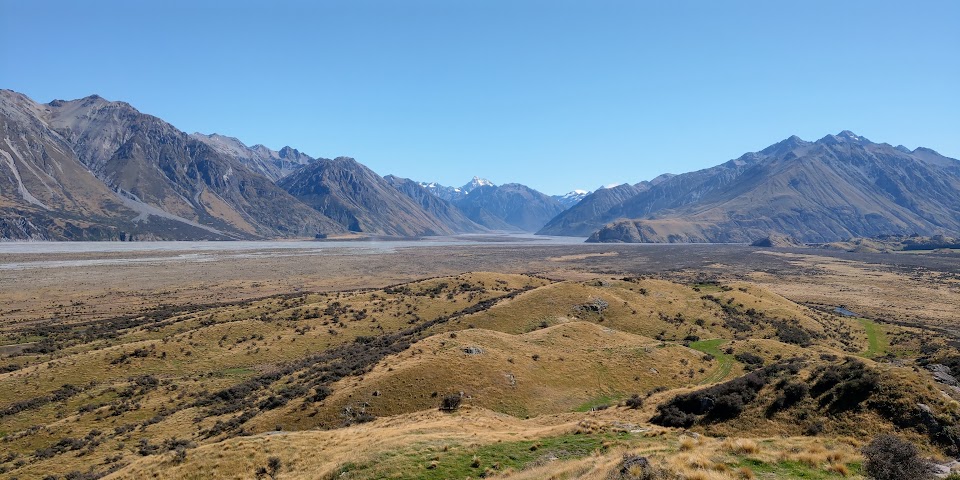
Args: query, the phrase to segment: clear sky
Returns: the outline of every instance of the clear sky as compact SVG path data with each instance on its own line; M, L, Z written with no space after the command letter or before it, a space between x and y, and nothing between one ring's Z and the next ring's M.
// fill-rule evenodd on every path
M960 151L960 1L621 1L418 0L270 1L90 1L0 0L0 88L14 89L42 102L98 94L112 100L123 100L186 131L216 132L277 149L288 144L314 156L352 156L378 172L460 186L476 174L498 183L521 182L551 194L606 184L643 181L665 172L679 173L711 166L795 134L810 141L848 128L875 141L933 148L957 159Z

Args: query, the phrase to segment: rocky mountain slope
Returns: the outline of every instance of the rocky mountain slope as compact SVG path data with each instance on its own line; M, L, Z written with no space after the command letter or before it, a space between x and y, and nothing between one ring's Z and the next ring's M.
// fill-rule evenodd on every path
M460 200L455 203L471 220L490 229L499 230L534 232L540 229L551 219L565 209L556 199L523 185L514 183L498 186L481 186L474 189Z
M604 225L597 221L610 210L627 200L650 188L649 182L641 182L635 185L624 184L608 188L601 188L586 196L579 202L550 220L537 234L546 235L581 236L585 238Z
M519 184L496 185L478 176L459 188L382 177L350 159L316 159L287 146L277 152L261 145L247 146L235 138L219 135L187 134L160 119L142 113L125 102L111 102L98 96L39 104L16 92L1 90L0 99L0 239L224 239L306 237L355 231L381 235L413 236L494 230L529 231L552 235L589 236L595 242L748 242L777 233L807 243L886 235L960 235L960 162L925 148L914 149L873 142L846 130L811 143L795 137L712 168L679 175L665 175L648 182L551 197Z
M472 221L453 204L436 196L418 183L412 180L391 175L387 175L384 179L398 190L420 205L426 212L440 220L454 231L460 233L477 233L487 231L488 229Z
M96 95L73 101L57 100L43 106L20 94L7 90L0 92L5 139L0 149L4 162L3 174L12 187L4 190L0 224L4 238L62 239L212 239L289 237L341 232L343 228L297 201L267 179L158 118L141 113L126 103L108 101Z
M305 154L294 148L286 146L277 151L259 144L249 147L236 138L217 134L206 135L201 133L194 133L189 136L206 144L223 155L234 158L239 161L250 169L263 175L275 182L291 173L302 166L315 162L317 159Z
M7 90L0 90L0 169L0 238L29 239L118 239L127 232L116 227L126 219L137 216L136 212L126 207L121 199L94 176L77 158L68 142L51 129L43 119L47 107L35 103L23 95Z
M349 231L373 234L401 236L445 235L462 231L454 225L450 225L425 209L421 204L402 192L389 181L381 177L371 170L350 157L339 157L333 160L322 159L300 169L281 180L278 184L299 200L337 222ZM446 210L447 218L455 213Z
M750 153L715 167L672 177L598 215L594 222L615 222L590 235L591 242L748 242L776 232L804 242L827 242L846 238L887 234L954 234L960 231L960 163L926 148L908 149L875 142L847 131L812 142L793 137L755 153Z

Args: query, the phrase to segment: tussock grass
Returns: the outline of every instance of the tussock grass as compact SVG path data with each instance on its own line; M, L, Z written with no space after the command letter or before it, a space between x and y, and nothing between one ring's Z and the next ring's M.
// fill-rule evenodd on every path
M157 315L154 323L133 323L106 336L84 339L72 325L62 335L63 349L31 358L35 363L0 376L0 408L8 408L41 395L52 395L69 382L77 391L0 417L0 432L12 457L0 459L4 473L26 478L119 467L113 478L249 478L272 457L282 458L281 478L459 478L485 475L506 478L610 478L626 454L644 456L668 478L747 478L751 476L801 474L820 479L857 475L857 441L832 440L864 428L889 429L890 423L869 410L843 413L820 438L800 438L810 420L798 421L798 411L817 419L815 401L806 399L787 410L764 414L777 392L768 384L738 419L694 427L695 435L649 425L658 404L701 383L720 381L745 370L737 356L747 353L768 363L799 354L816 364L821 353L837 356L867 339L845 334L843 320L811 310L750 284L682 285L661 280L605 278L573 282L554 282L530 276L476 273L418 281L377 290L286 295ZM867 363L883 370L885 402L906 409L920 399L941 415L960 414L960 409L910 370ZM325 352L351 351L371 361L351 364L330 379L320 379L305 360ZM792 322L806 330L816 344L806 348L784 342L776 322ZM443 396L463 394L459 411L444 413L437 410ZM412 332L395 350L385 351L378 341L403 331ZM198 444L178 457L174 439ZM644 400L633 409L618 404L635 394ZM362 412L364 424L338 428L361 419L346 412ZM65 450L45 455L60 443ZM731 436L722 442L709 435ZM778 434L785 438L755 438Z

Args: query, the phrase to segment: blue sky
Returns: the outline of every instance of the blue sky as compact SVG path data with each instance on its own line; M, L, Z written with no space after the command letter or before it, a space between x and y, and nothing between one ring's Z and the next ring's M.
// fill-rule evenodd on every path
M0 87L18 90L41 102L98 94L112 100L123 100L186 131L217 132L274 148L290 145L314 156L351 155L378 172L460 186L475 174L502 183L517 181L551 194L606 184L643 181L665 172L679 173L711 166L794 135L810 140L848 129L876 141L933 148L946 155L960 158L960 1L702 1L432 1L242 2L0 1Z

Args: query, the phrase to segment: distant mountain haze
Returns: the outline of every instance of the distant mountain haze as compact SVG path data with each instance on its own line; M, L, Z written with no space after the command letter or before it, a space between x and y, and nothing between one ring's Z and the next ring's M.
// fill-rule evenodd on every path
M473 232L484 230L451 210L444 203L433 203L426 201L398 179L387 180L350 157L339 157L333 160L321 159L303 167L281 180L278 184L299 200L337 222L349 231L383 235L400 236L447 235L460 232ZM397 187L406 187L406 193Z
M563 211L564 207L556 199L520 184L512 183L499 186L487 185L477 187L455 203L473 221L493 230L507 230L527 232L536 232L551 219Z
M473 222L491 230L522 232L534 232L553 216L575 204L588 193L584 191L576 191L560 196L548 196L529 187L515 183L498 186L488 180L475 176L470 181L461 187L449 187L433 182L418 182L424 189L437 197L450 202Z
M408 179L390 175L383 178L395 188L412 199L430 214L441 220L456 231L462 233L477 233L489 231L488 229L472 221L458 208L453 204L435 195L415 181Z
M450 202L456 202L463 198L472 191L478 187L483 186L495 186L493 183L486 179L474 176L471 181L460 187L450 187L439 184L435 182L419 182L420 185L436 196Z

